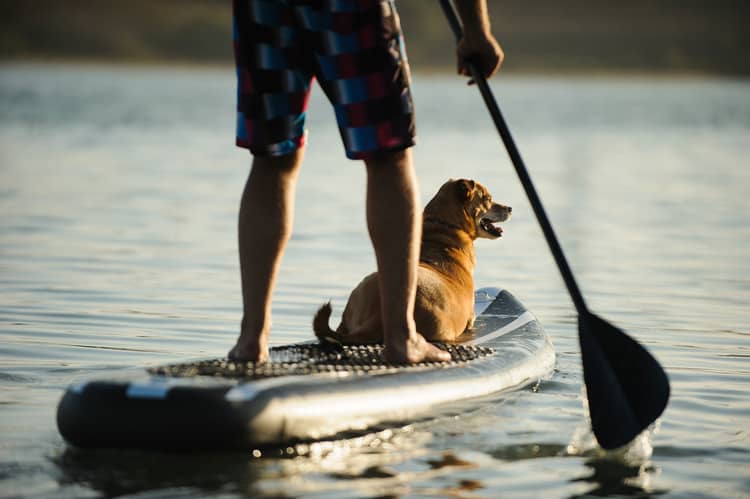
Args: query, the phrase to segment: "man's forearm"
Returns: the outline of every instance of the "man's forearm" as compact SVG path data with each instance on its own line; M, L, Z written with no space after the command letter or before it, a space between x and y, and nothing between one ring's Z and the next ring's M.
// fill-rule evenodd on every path
M490 24L486 0L455 0L455 6L463 26L464 36L469 38L477 36L487 36L490 32Z

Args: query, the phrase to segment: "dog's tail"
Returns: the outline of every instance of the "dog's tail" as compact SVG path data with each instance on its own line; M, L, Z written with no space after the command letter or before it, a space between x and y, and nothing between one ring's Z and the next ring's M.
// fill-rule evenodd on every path
M334 344L338 345L342 344L342 339L340 334L330 328L329 321L332 311L331 303L329 302L319 308L313 319L313 329L319 341L324 344Z

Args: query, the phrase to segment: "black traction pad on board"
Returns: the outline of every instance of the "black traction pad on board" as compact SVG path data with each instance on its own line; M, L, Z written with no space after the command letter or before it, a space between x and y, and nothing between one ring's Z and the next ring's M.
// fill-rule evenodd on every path
M495 352L493 348L463 344L434 343L451 354L452 360L448 362L432 362L409 365L405 364L401 365L385 363L382 357L383 345L338 345L306 344L302 343L275 347L270 350L270 362L262 363L230 361L222 358L162 366L149 369L149 374L170 377L182 377L205 376L249 380L285 376L327 373L345 373L358 374L391 372L415 369L453 367L491 355Z

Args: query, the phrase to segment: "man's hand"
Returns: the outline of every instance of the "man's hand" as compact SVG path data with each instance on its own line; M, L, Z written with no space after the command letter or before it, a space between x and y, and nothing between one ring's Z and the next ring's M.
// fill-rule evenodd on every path
M484 77L488 78L495 74L503 61L504 55L499 44L492 34L486 0L454 0L456 9L463 26L463 35L457 46L457 66L459 75L472 76L467 62L471 61L475 63ZM470 80L468 84L473 84L474 80Z
M488 79L497 72L504 59L504 54L498 42L491 33L482 33L469 36L465 34L458 43L457 48L457 68L458 74L471 77L471 73L469 69L469 61L474 62L478 67L480 72ZM475 83L472 78L468 83L470 85Z

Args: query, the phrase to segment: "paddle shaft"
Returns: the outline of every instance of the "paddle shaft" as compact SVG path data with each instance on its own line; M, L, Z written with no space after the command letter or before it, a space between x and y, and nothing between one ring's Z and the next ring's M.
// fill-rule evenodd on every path
M579 316L587 317L589 312L585 302L565 256L523 161L497 103L485 77L475 63L469 60L469 68L473 78L478 87L494 123L503 141L515 169L534 211ZM462 37L462 28L450 0L441 0L441 5L457 41Z
M615 449L628 443L655 421L663 412L669 399L670 389L669 380L662 366L645 348L621 330L588 311L587 307L522 159L484 75L473 61L468 61L469 68L505 146L538 220L579 316L578 327L584 378L587 391L592 430L601 446L606 449ZM450 0L441 0L441 5L457 40L462 37L462 29Z

